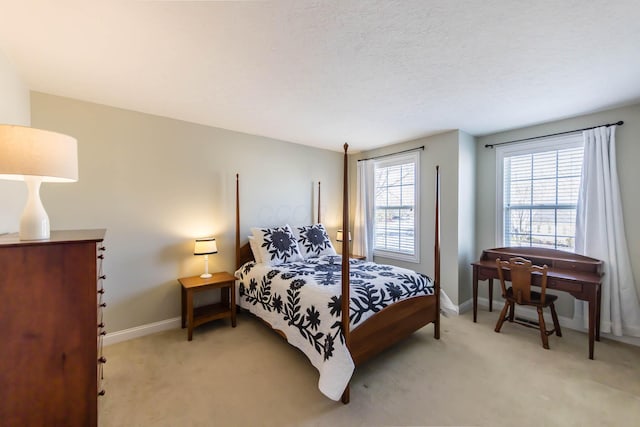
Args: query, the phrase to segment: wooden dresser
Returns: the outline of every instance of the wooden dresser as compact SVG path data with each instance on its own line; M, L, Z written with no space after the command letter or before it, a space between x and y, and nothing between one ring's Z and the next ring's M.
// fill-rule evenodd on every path
M41 241L19 241L17 234L0 236L0 425L15 426L97 426L98 395L105 392L101 388L102 363L106 362L100 353L104 327L102 320L102 297L104 293L102 267L104 230L72 230L68 231L52 231L50 239Z

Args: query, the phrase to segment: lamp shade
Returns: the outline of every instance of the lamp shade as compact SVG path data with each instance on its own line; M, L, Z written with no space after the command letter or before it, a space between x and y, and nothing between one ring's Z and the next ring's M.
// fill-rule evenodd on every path
M0 179L19 180L24 180L26 176L33 176L40 177L42 182L73 182L78 180L78 169L77 140L70 136L54 132L27 127L12 125L0 125Z
M337 234L336 241L341 242L343 241L343 231L341 230L337 230ZM349 231L348 236L349 241L351 241L351 234Z
M217 246L215 238L204 238L200 239L196 239L195 244L194 251L194 255L206 255L213 254L217 253Z

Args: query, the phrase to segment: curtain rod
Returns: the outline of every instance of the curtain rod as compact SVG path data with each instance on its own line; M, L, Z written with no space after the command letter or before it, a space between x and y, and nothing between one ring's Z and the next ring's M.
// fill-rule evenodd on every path
M545 135L538 136L516 140L504 142L493 144L485 144L485 148L492 148L496 146L510 144L525 141L548 137L578 132L589 130L604 126L607 127L618 125L619 126L624 124L624 121L620 121L613 123L579 129L569 131L561 132Z
M425 145L411 149L404 150L399 152L376 156L369 158L361 159L357 160L358 162L363 161L377 159L385 157L392 156L408 152L420 150L425 150Z

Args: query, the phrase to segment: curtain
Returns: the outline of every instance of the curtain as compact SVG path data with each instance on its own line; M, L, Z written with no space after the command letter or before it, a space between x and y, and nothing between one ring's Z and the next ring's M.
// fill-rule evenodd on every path
M616 163L615 138L616 126L604 127L605 126L583 132L584 142L584 160L578 201L576 223L576 253L599 259L604 261L601 306L601 331L611 333L617 336L626 335L640 337L640 306L630 261L625 234ZM588 305L584 301L575 301L574 319L582 322L585 328L588 324Z
M372 189L374 184L373 173L373 160L363 160L357 162L357 177L356 204L354 218L353 242L352 253L365 256L367 261L373 261L373 193Z

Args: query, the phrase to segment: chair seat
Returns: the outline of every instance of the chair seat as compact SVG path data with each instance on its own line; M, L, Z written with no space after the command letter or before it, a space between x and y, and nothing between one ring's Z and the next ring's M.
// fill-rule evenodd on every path
M545 295L545 300L544 304L541 303L541 294L533 290L530 290L531 301L527 303L523 302L523 304L530 305L536 305L534 306L542 305L546 307L558 299L558 295L548 294ZM515 297L513 293L513 287L508 287L506 294L506 298L515 301Z

